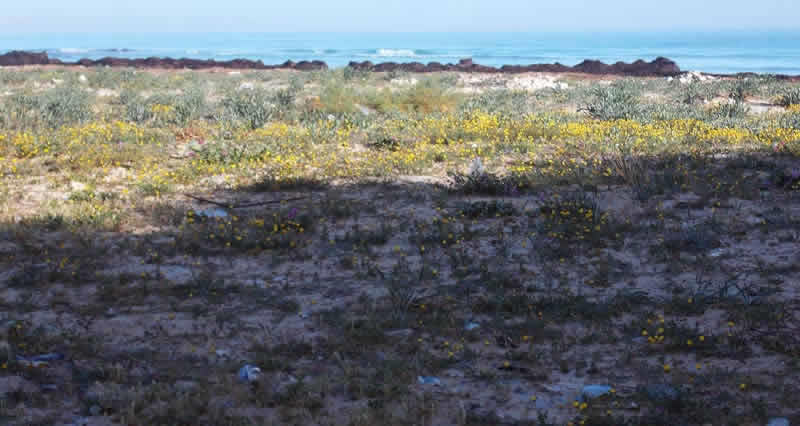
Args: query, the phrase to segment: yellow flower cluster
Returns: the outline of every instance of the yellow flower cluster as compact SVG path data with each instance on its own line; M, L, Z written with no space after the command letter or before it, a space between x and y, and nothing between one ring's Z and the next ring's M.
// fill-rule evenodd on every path
M274 122L256 130L237 130L223 142L206 141L199 150L218 150L212 155L192 155L184 161L168 162L166 157L173 152L165 142L178 140L179 129L144 127L121 121L102 121L50 130L26 131L0 136L0 155L22 161L48 154L57 155L56 161L74 170L108 169L125 165L137 179L129 183L151 185L146 192L157 193L171 184L195 181L198 176L223 175L229 183L266 176L277 181L301 177L322 179L409 174L443 175L447 169L461 168L473 157L482 157L487 167L520 174L533 172L560 177L605 168L600 159L606 154L653 155L676 152L699 154L724 150L776 150L800 154L800 130L773 125L756 130L748 128L721 128L699 120L667 120L644 123L631 120L579 120L564 113L533 114L516 118L479 111L466 113L451 113L414 118L377 121L365 128L346 121L323 119L305 124ZM208 135L223 134L223 128L207 124L201 132ZM16 173L20 166L4 160L3 174ZM167 109L154 105L154 112L167 113Z

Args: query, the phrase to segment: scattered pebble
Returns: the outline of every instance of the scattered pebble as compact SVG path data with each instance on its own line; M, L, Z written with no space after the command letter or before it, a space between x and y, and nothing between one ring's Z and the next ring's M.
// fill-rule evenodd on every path
M4 397L9 394L15 393L28 394L33 394L38 391L38 387L33 383L20 376L0 376L0 397Z
M273 391L278 394L283 394L287 391L289 387L298 383L299 381L297 378L291 375L283 373L282 375L283 377Z
M7 241L0 241L0 254L12 254L18 251L19 247L15 244Z
M188 392L196 388L197 386L197 382L188 380L178 380L180 381L176 381L174 385L177 390L184 392Z
M407 337L413 334L413 330L406 328L408 329L403 329L387 331L384 335L391 337Z
M709 256L714 258L722 256L725 252L725 250L721 249L715 249L710 252L709 251Z
M790 421L786 418L781 417L779 418L772 418L768 420L767 426L790 426Z
M89 424L89 419L86 417L77 417L71 425L72 426L85 426Z
M40 386L43 392L57 391L58 387L56 384L44 384Z

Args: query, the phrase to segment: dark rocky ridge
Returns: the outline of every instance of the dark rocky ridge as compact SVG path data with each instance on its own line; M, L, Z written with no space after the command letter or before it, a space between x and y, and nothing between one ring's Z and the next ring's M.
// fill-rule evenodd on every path
M470 59L463 59L457 64L443 64L435 62L424 64L418 62L402 63L389 62L374 64L368 61L362 62L350 62L349 66L356 69L381 72L397 70L422 73L427 72L449 71L499 73L548 72L557 73L571 72L593 74L607 74L631 76L673 76L678 75L682 72L675 62L665 58L660 57L651 62L640 60L631 63L619 62L610 65L599 61L586 60L573 67L560 64L505 65L498 68L476 64Z
M184 58L177 59L156 57L142 58L125 58L105 57L97 60L81 59L76 62L64 62L58 59L49 58L46 52L11 51L0 56L0 66L44 65L84 66L89 67L98 66L148 68L179 69L199 69L218 68L241 69L292 69L304 71L327 69L327 64L321 61L304 61L296 62L290 61L277 65L266 65L261 61L256 61L245 59L235 59L228 61L205 60Z
M675 76L682 73L676 62L666 58L660 57L650 62L639 60L632 63L618 62L610 65L594 60L586 60L572 67L560 64L504 65L498 68L473 63L472 59L463 59L457 64L443 64L436 62L425 64L417 62L402 63L386 62L375 64L369 61L359 62L350 62L349 66L355 69L375 72L402 71L417 73L452 71L480 73L511 73L540 72L563 73L570 72L603 75L638 76ZM106 57L97 60L83 59L72 63L49 58L46 52L12 51L0 56L0 66L41 65L132 67L139 68L188 69L204 69L213 68L266 70L273 69L289 69L305 71L328 69L327 63L320 61L289 61L276 65L268 65L259 60L237 59L222 61L181 58L179 59L154 57L138 59ZM776 75L779 79L800 80L800 76ZM733 76L751 76L756 74L744 73ZM720 77L730 76L713 74Z

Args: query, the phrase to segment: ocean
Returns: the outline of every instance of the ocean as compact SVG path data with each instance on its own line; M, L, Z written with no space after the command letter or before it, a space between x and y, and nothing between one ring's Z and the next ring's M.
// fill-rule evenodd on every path
M454 63L463 58L472 58L476 63L495 66L507 64L559 63L572 66L586 59L595 59L610 63L640 59L651 60L661 55L677 62L681 69L717 73L751 72L800 75L800 31L764 32L735 32L697 33L523 33L330 33L173 33L105 34L85 33L0 34L0 54L12 50L46 51L50 57L68 61L84 58L97 59L108 56L138 58L151 56L224 60L243 58L262 61L267 64L278 64L290 60L322 60L332 67L345 66L349 61L396 62L429 62Z

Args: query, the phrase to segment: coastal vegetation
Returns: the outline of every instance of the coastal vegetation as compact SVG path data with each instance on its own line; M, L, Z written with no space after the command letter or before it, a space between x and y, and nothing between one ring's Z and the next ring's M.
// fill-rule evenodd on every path
M591 425L766 424L771 418L800 416L800 84L766 76L641 78L571 74L378 73L359 70L175 71L48 67L0 70L0 391L0 421L24 425L63 423L91 416L122 424L484 424ZM261 369L253 380L238 381L236 374L245 363ZM44 353L59 353L64 359L30 361Z

